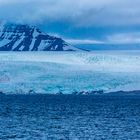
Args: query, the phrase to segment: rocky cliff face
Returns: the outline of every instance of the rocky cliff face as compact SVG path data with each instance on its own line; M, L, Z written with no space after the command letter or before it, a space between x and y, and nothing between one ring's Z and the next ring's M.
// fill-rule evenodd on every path
M80 50L74 47L73 47L67 43L62 39L57 37L51 36L47 34L42 32L37 28L32 26L24 25L9 24L5 24L0 26L0 51L75 51Z

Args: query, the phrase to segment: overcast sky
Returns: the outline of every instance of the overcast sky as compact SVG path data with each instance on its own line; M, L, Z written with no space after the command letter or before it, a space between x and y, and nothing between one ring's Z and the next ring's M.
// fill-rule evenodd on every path
M140 43L140 0L81 0L24 0L0 0L0 19L3 21L7 21L19 23L30 24L40 26L41 29L51 34L54 34L63 37L71 42L78 43L104 43L102 42L109 43Z

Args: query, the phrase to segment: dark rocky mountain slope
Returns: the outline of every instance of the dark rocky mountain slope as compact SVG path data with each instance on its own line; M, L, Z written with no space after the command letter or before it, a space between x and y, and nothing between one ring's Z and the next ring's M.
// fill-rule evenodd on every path
M24 25L10 24L5 24L0 26L0 51L77 51L81 49L79 49L74 47L65 42L63 39L57 37L51 36L45 33L44 33L37 28L33 26Z

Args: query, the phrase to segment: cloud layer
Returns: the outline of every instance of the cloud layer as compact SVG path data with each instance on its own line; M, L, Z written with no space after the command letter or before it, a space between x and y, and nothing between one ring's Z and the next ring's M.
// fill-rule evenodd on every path
M119 43L140 43L140 10L139 6L140 4L140 0L82 0L78 1L74 0L0 0L0 20L21 23L28 23L37 25L42 23L44 28L47 28L47 32L53 32L59 34L65 38L71 38L69 39L65 39L69 42L73 44L99 44L106 43L104 44Z
M8 20L20 22L36 23L49 22L59 21L64 20L62 21L70 23L76 26L111 26L109 25L118 26L135 25L140 24L140 7L139 9L140 1L138 0L106 0L82 0L78 1L72 0L19 0L0 0L0 19L4 20Z

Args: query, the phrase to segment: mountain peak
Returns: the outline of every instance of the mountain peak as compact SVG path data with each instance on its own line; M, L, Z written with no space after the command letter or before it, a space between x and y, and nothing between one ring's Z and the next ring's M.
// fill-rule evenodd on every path
M24 25L18 24L1 24L0 29L0 51L77 51L81 49L79 49L74 47L65 42L63 39L57 37L51 36L43 32L38 28L35 26Z

